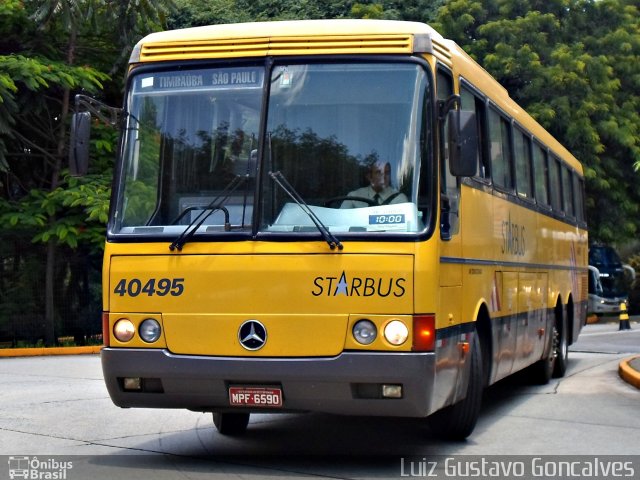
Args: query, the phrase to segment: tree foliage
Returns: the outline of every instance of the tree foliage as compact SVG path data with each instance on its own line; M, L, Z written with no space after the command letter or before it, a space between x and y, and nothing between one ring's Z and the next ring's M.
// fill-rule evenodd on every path
M0 198L0 219L11 219L14 223L16 211L37 219L43 212L42 205L34 201L34 190L39 192L36 196L53 197L45 200L47 216L59 217L61 222L67 222L68 207L77 208L79 204L59 198L74 191L64 179L67 139L66 127L71 92L95 94L108 102L120 104L121 87L120 82L125 64L122 52L129 53L135 40L152 29L158 29L166 13L165 2L151 1L127 2L96 0L73 1L69 0L30 1L8 0L0 6L0 130L0 167L4 172L2 184L5 193ZM95 137L93 155L99 161L93 162L94 174L102 177L102 190L110 184L115 135L102 132L105 138ZM104 229L104 218L98 219L87 210L87 228ZM50 224L48 231L62 232L63 238L53 235L60 243L74 242L65 230ZM37 234L33 241L41 241L53 236ZM120 72L117 80L111 80L110 71ZM97 176L92 179L96 188Z
M584 163L587 182L587 212L592 240L621 243L635 236L640 226L639 218L640 192L637 187L640 164L640 54L640 17L636 0L452 0L447 2L439 12L436 25L444 35L455 40L505 86L512 97L526 109Z
M325 0L310 2L303 0L178 0L177 13L168 19L173 28L197 25L246 21L304 18L378 18L423 21L431 23L447 37L455 40L506 87L511 96L525 108L584 164L587 183L587 212L592 240L622 243L635 236L640 228L640 192L635 185L640 167L640 64L637 60L640 52L639 14L637 0L416 0L402 1L380 0L345 1Z
M159 29L172 4L170 0L140 0L133 2L110 0L5 0L0 6L0 174L0 221L5 239L0 245L0 271L6 263L14 271L27 264L39 266L44 303L32 302L38 308L28 317L41 326L46 345L55 343L57 325L61 320L60 303L74 296L73 287L87 282L77 282L78 275L86 279L85 269L73 267L82 263L79 258L91 256L98 260L102 247L112 172L116 132L100 129L92 144L93 170L91 175L81 180L69 178L66 173L67 127L72 95L79 92L92 94L117 104L121 103L121 79L128 54L136 40L150 31ZM26 247L29 243L45 247L32 249L46 255L38 262L31 262ZM13 310L0 301L0 330L7 318L1 312ZM12 277L7 273L2 280L10 283ZM116 80L112 80L114 72L119 73Z
M363 0L359 1L343 0L176 0L177 9L169 16L168 23L171 28L179 28L212 24L259 21L336 18L372 18L423 21L427 22L434 18L437 9L445 0Z
M577 156L585 165L591 238L619 243L638 234L640 191L636 186L640 164L640 26L637 0L219 0L0 0L0 219L4 240L0 245L0 288L7 293L0 302L0 336L4 321L46 326L51 341L53 306L39 297L28 303L29 295L42 295L42 278L46 278L46 292L57 294L57 307L78 304L77 291L92 291L86 265L99 271L117 134L113 129L95 124L91 146L92 170L84 179L69 178L65 167L68 115L74 93L89 93L111 105L122 104L122 81L131 48L142 35L163 28L178 28L221 23L294 19L347 18L403 19L431 23L447 37L454 39L506 87L511 95ZM35 279L28 280L23 268L34 269ZM46 320L40 319L40 311L47 310Z

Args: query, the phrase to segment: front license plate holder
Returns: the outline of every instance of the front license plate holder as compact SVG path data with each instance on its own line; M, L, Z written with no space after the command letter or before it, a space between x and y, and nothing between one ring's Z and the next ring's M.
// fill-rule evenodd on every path
M230 406L239 407L268 408L282 408L283 404L283 399L282 388L271 386L247 386L236 385L228 387Z

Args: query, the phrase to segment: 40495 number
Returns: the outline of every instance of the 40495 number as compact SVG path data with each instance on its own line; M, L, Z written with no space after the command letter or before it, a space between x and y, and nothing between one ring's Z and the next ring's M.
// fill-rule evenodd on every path
M154 295L162 297L167 295L176 296L181 296L184 292L184 278L162 278L158 279L152 278L145 282L139 279L121 279L114 288L113 293L120 296L127 296L135 297L141 295L154 296Z

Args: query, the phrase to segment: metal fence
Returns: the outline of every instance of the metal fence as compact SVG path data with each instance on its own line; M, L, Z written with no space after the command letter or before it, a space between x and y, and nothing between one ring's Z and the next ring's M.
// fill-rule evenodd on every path
M13 231L0 233L0 347L16 347L101 344L101 253L61 246L56 246L52 256L45 245L32 243L33 231ZM47 283L47 260L52 260L53 274ZM52 304L51 314L47 315L47 291L51 294Z

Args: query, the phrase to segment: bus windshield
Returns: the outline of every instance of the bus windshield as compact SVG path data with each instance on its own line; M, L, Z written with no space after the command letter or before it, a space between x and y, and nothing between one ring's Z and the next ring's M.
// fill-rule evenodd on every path
M366 62L288 63L269 66L225 63L224 67L154 71L146 70L132 76L126 105L127 113L123 136L123 154L109 234L114 235L177 236L190 224L199 240L231 233L242 235L296 235L318 232L318 227L306 210L310 209L327 229L338 234L416 233L426 228L431 202L427 180L420 181L420 172L425 175L432 134L431 83L427 72L420 64L411 62ZM296 200L274 182L270 173L280 172L298 195Z

